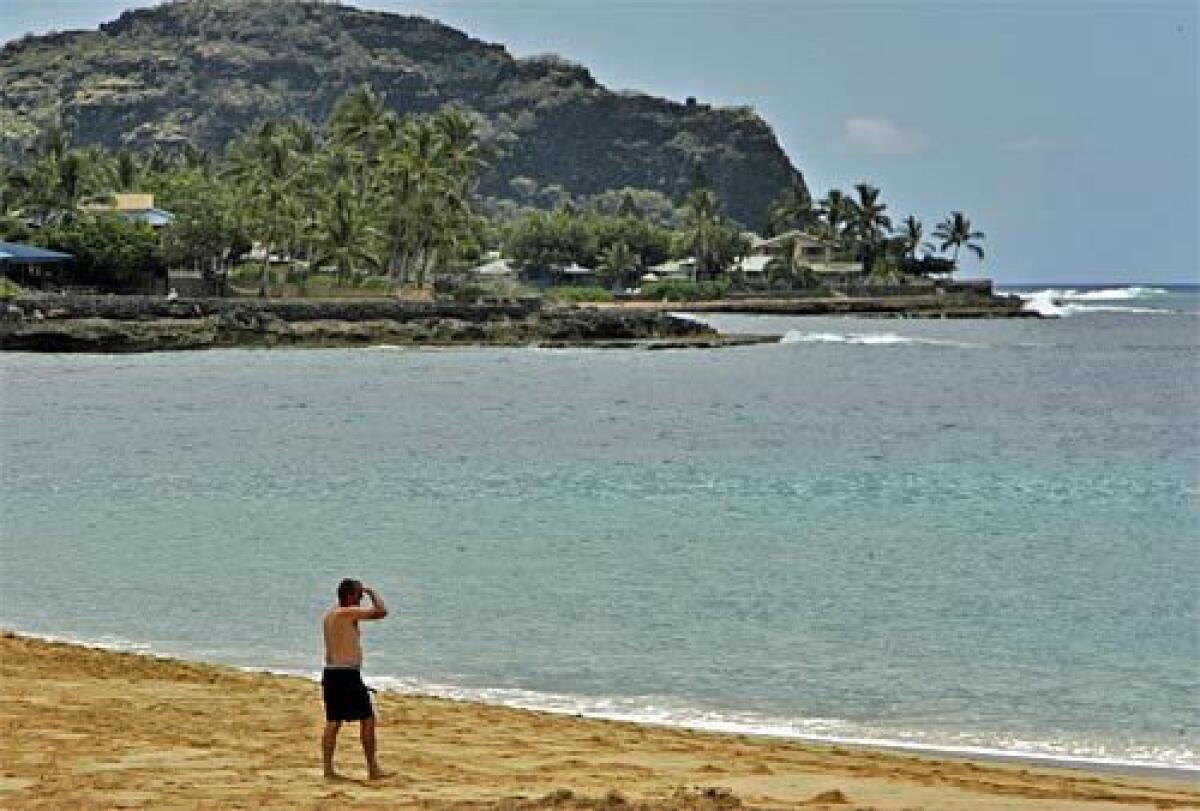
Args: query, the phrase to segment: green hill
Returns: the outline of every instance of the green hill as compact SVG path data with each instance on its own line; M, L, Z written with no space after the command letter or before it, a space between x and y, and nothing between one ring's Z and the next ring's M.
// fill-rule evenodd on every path
M583 67L558 58L514 59L502 46L482 42L435 21L326 3L271 0L181 0L152 9L127 12L98 30L24 37L0 48L0 140L11 155L39 124L60 117L71 126L76 142L140 148L191 143L209 149L219 148L257 121L294 115L321 122L342 93L368 82L400 113L425 113L453 104L477 116L493 158L479 185L481 195L541 205L624 187L647 188L677 197L685 193L698 166L709 176L730 215L748 225L761 225L767 205L794 180L804 181L778 144L768 124L749 108L720 108L607 90Z

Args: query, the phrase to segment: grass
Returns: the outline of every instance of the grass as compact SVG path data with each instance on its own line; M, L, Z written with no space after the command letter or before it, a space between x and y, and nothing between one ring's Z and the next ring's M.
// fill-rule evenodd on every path
M7 299L19 297L25 295L28 291L9 279L0 277L0 299Z
M639 299L657 301L701 301L722 299L729 290L730 284L728 280L697 282L682 280L667 280L647 283L643 285L638 295Z
M544 292L545 298L551 301L562 302L611 302L615 299L614 295L610 290L596 286L572 287L549 287Z

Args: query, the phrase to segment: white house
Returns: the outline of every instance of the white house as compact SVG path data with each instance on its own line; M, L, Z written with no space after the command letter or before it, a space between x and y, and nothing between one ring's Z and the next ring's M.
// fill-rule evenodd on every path
M694 258L689 257L681 260L673 260L648 268L647 274L655 277L652 281L663 280L694 280L696 273L696 263Z
M482 264L469 269L468 273L473 276L489 279L516 279L519 271L511 265L508 260L497 257Z

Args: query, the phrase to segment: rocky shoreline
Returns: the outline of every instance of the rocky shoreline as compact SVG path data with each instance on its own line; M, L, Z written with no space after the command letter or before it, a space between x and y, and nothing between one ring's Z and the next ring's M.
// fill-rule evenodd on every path
M576 307L545 306L538 300L492 303L408 302L388 299L340 300L167 299L147 297L53 297L13 299L0 307L0 350L18 351L115 353L219 348L409 346L517 346L623 348L704 348L777 340L776 336L722 336L706 325L658 311L595 310Z
M608 306L630 309L702 313L721 313L798 316L852 315L908 318L1040 318L1040 313L1024 309L1024 300L1017 296L976 293L943 293L900 295L817 297L732 298L714 301L692 302L634 302Z
M676 316L675 312L795 315L866 315L888 317L959 318L1034 317L1017 297L966 295L879 296L879 297L736 299L705 302L632 302L613 305L550 305L539 299L469 303L441 301L405 301L384 298L348 300L200 298L170 300L160 297L128 296L34 296L12 299L0 305L0 350L18 351L115 353L223 348L409 346L519 346L617 348L708 348L778 341L779 335L724 335L697 321Z

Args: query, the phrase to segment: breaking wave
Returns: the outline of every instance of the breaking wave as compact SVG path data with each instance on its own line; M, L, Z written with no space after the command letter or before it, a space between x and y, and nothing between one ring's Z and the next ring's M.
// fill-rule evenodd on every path
M817 717L781 717L695 706L666 696L649 697L583 696L514 688L470 688L397 677L366 677L366 681L376 689L558 714L733 734L747 734L821 742L906 749L915 751L1044 761L1053 764L1068 763L1174 769L1192 771L1200 767L1196 752L1184 746L1121 747L1105 741L1059 739L1031 740L1023 736L966 732L934 733L918 729L895 729L835 718Z
M785 333L780 342L784 344L843 344L873 346L917 345L962 348L976 348L981 345L963 342L905 336L894 333L845 333L806 332L795 330L790 330Z
M1097 304L1092 302L1117 302L1153 299L1169 295L1169 291L1160 288L1140 286L1086 290L1050 288L1034 292L1020 294L1025 301L1024 309L1044 316L1063 317L1081 313L1125 313L1148 314L1175 314L1175 310L1156 307Z
M1167 290L1160 288L1141 286L1130 286L1119 288L1110 288L1082 291L1071 289L1058 291L1058 296L1061 300L1086 302L1091 301L1117 301L1160 297L1168 294Z

